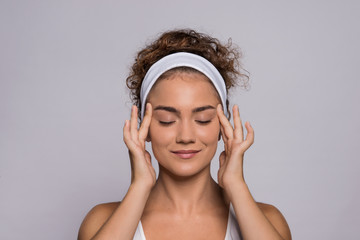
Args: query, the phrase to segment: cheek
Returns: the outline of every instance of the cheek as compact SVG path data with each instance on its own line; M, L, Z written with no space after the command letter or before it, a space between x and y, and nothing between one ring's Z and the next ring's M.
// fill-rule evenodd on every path
M199 137L200 138L201 138L204 143L209 143L207 144L213 143L217 143L218 141L219 134L220 130L220 125L218 121L215 122L207 126L198 128L197 132Z
M165 145L169 143L173 137L173 133L165 128L158 125L154 123L151 123L149 129L149 134L150 140L153 146L156 145Z
M165 160L164 156L167 156L167 151L168 147L172 144L174 137L173 131L171 131L167 128L162 127L155 123L151 123L150 125L149 132L149 136L151 144L152 151L157 162L158 162L163 165Z

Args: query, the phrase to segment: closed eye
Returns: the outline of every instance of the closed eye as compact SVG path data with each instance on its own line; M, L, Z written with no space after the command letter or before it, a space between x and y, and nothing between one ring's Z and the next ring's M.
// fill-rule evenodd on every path
M202 125L205 125L210 123L212 121L210 120L203 121L199 120L196 120L196 122Z
M163 125L167 126L170 125L176 121L159 121L160 124Z

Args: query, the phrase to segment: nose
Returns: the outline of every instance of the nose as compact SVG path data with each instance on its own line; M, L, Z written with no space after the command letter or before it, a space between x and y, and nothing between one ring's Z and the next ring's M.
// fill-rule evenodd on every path
M185 144L194 143L196 139L195 134L195 132L191 123L189 120L183 120L179 125L176 140L177 143Z

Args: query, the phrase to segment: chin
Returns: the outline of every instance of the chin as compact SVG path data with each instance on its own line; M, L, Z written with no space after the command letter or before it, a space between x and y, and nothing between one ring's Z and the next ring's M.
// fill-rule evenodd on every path
M210 168L210 163L204 164L184 163L176 164L172 164L172 166L163 165L159 162L159 169L176 178L189 178L197 175L202 172L208 167Z

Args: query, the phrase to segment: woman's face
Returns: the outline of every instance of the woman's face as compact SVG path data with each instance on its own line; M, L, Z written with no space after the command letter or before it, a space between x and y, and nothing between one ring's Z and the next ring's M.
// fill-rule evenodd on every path
M208 167L216 151L220 129L220 124L217 115L216 108L220 101L215 89L206 77L199 73L194 73L176 72L168 78L159 80L151 91L148 98L148 102L152 104L153 113L149 131L149 135L154 155L161 166L177 176L191 176Z

